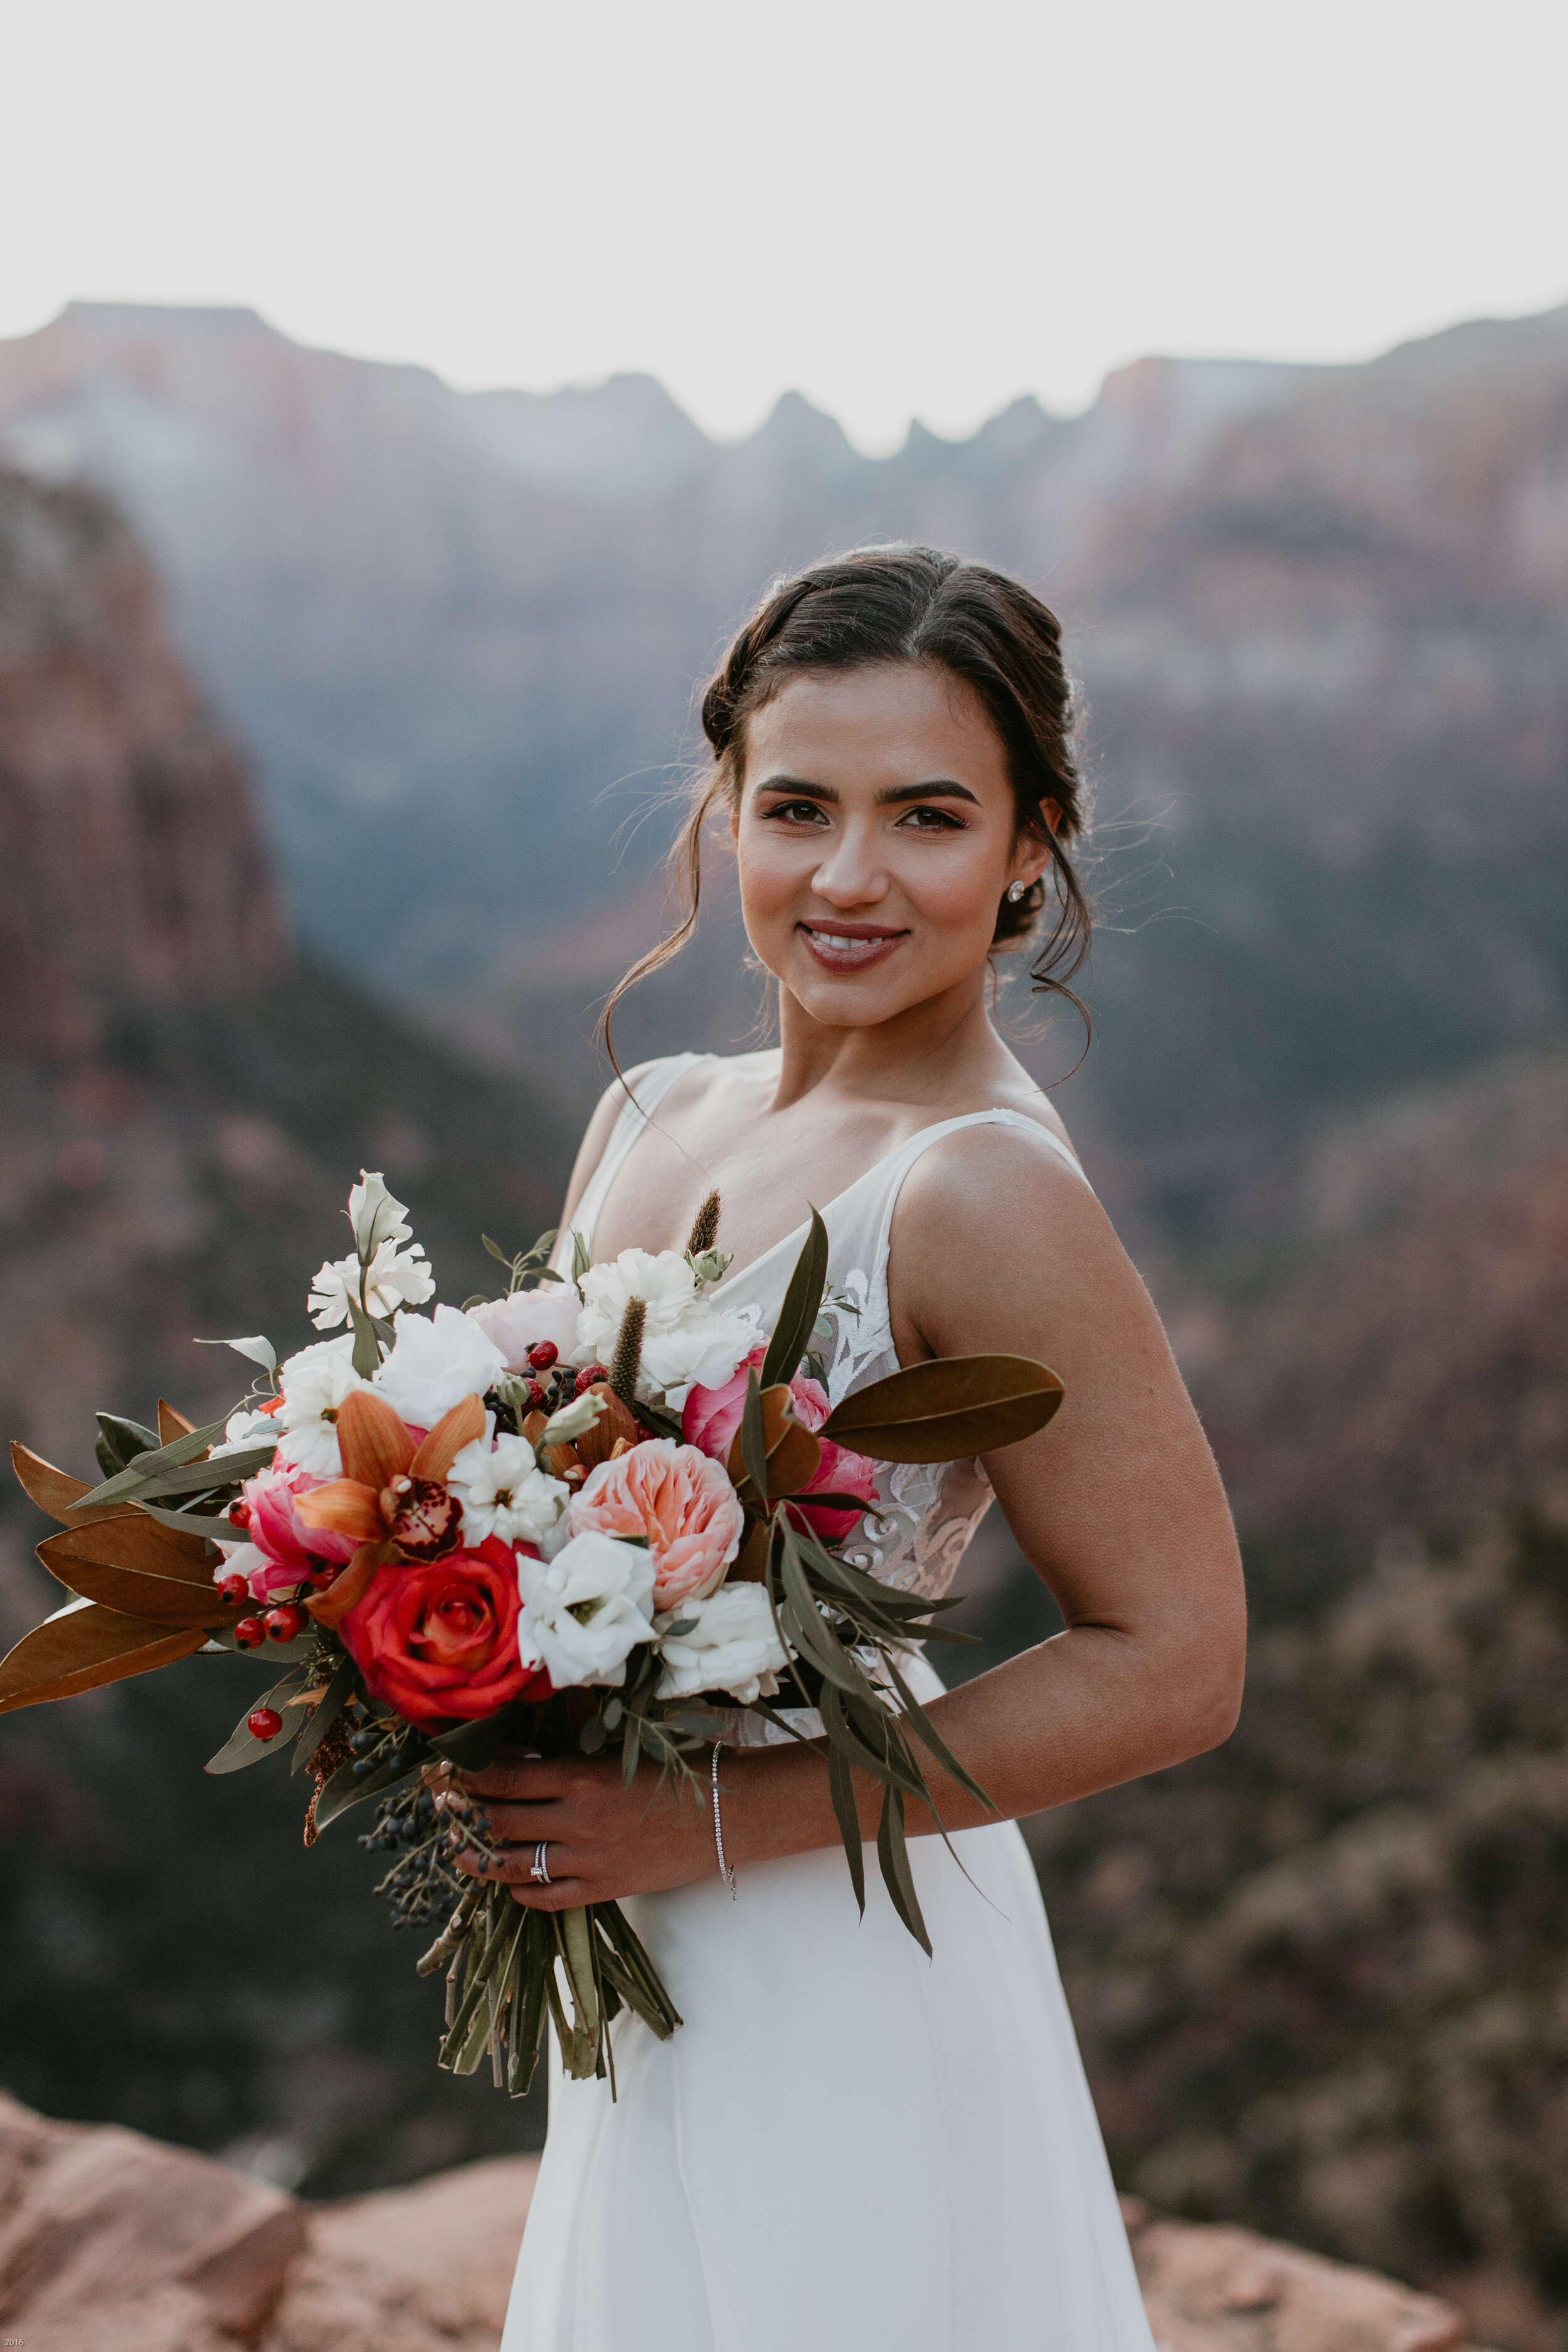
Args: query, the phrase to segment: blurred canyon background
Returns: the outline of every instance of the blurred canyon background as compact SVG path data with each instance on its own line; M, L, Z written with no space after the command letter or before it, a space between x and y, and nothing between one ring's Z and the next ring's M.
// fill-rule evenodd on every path
M488 1284L480 1228L516 1247L553 1221L581 1121L606 1075L593 1038L599 1000L665 919L657 866L695 742L693 689L773 572L874 537L935 541L1019 571L1065 619L1098 804L1093 1044L1009 987L1002 1017L1062 1110L1167 1324L1223 1465L1243 1532L1256 1624L1251 1692L1237 1737L1217 1754L1030 1826L1119 2183L1171 2212L1257 2227L1449 2294L1487 2341L1524 2352L1568 2346L1568 312L1461 326L1357 367L1145 360L1065 420L1022 399L962 443L914 428L897 456L870 459L796 394L744 442L716 445L647 376L555 394L455 393L428 373L299 348L250 312L81 305L0 351L0 1376L5 1431L85 1472L93 1408L220 1410L244 1378L192 1338L261 1328L300 1345L306 1286L361 1164L385 1169L453 1301ZM199 1774L254 1686L245 1665L199 1661L0 1727L0 2076L51 2116L123 2121L316 2196L382 2187L540 2139L543 2113L434 2072L437 2000L365 1892L374 1874L346 1826L302 1860L297 1783L259 1772L240 1795ZM747 1043L763 1013L719 848L699 941L623 1011L621 1056ZM1049 1632L1051 1606L998 1528L965 1570L973 1668ZM47 1605L30 1509L10 1490L0 1511L0 1630L12 1639Z

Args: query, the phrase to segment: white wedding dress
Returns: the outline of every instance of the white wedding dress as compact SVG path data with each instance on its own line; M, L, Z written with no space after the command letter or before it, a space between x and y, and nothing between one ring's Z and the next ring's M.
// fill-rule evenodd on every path
M667 2043L625 2013L614 2028L617 2100L605 2082L566 2082L552 2039L549 2133L511 2295L500 2352L1152 2352L1150 2334L1027 1850L1016 1825L1004 1822L955 1834L963 1871L936 1836L910 1840L910 1862L935 1956L929 1960L896 1917L870 1845L862 1922L839 1846L740 1871L733 1902L718 1875L626 1906L686 2022ZM832 1400L895 1369L886 1282L889 1225L902 1177L927 1144L970 1125L1013 1124L1053 1143L1036 1121L999 1108L924 1129L825 1207L835 1330L828 1384ZM973 1461L884 1473L885 1513L867 1522L858 1556L889 1583L935 1597L946 1590L992 1494ZM699 1056L653 1065L622 1114L574 1222L588 1242L612 1180L661 1097ZM803 1228L720 1287L725 1305L757 1307L770 1326L805 1235ZM922 1699L942 1687L922 1658L910 1680ZM780 1738L756 1717L739 1717L739 1737Z

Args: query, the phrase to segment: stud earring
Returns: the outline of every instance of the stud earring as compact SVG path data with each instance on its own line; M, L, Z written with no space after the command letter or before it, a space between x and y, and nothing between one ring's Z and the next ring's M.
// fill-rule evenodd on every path
M1009 901L1016 904L1022 900L1025 896L1028 886L1021 879L1016 879L1010 885L1007 894Z

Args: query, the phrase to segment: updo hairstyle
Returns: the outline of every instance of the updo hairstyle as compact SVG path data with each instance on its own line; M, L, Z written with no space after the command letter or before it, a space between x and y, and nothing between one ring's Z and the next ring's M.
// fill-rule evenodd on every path
M1053 856L1045 872L1017 901L1000 898L994 932L994 951L1006 951L1036 930L1049 897L1052 915L1029 968L1035 992L1063 995L1084 1012L1069 983L1089 951L1093 917L1068 850L1084 828L1086 795L1070 744L1074 714L1058 619L1026 586L998 570L921 545L892 544L853 550L773 584L733 641L702 696L701 719L715 764L696 781L687 818L670 854L669 869L686 910L671 933L627 971L607 1000L604 1028L622 994L672 959L691 937L699 916L703 830L720 804L737 809L742 786L748 722L794 676L816 671L848 671L889 663L937 665L965 684L981 701L1004 749L1019 827L1050 844ZM1061 813L1054 837L1042 805L1054 800Z

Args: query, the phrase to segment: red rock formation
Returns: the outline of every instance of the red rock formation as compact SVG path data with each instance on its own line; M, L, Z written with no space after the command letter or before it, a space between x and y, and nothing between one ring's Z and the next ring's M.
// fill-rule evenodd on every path
M150 569L111 507L88 490L50 490L14 475L0 475L0 1047L66 1057L91 1048L102 1003L116 997L186 1003L252 989L281 971L287 955L282 918L237 755L214 727L164 633L159 592Z
M206 2159L116 2129L54 2125L0 2095L0 2327L40 2352L495 2352L538 2161L528 2158L483 2161L398 2190L311 2210ZM1128 2219L1151 2320L1163 2352L1462 2352L1463 2323L1451 2308L1370 2272L1349 2269L1240 2231L1171 2222L1130 2205Z

